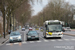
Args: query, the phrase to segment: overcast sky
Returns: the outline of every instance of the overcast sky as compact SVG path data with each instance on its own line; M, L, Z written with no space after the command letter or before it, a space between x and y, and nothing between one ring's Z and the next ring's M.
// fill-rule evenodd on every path
M48 0L42 0L42 5L41 3L37 3L35 0L34 5L32 5L32 9L34 10L32 14L33 15L35 15L39 12L48 4ZM75 5L75 0L65 0L71 4Z

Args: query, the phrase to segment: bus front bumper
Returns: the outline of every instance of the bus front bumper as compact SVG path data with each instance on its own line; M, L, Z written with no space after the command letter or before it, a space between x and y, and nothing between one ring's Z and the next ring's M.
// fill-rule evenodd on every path
M46 35L47 39L49 37L63 37L63 33L62 35Z

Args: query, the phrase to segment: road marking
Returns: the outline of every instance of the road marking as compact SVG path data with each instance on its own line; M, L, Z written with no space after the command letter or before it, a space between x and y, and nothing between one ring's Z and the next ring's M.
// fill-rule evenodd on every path
M34 41L30 41L30 43L34 43Z
M12 45L9 43L7 44L5 45Z
M24 34L24 43L26 38L25 37L25 31Z
M55 40L49 40L52 41L57 41Z
M20 44L18 43L13 43L16 44Z
M69 41L69 39L65 39L63 40Z
M28 42L22 42L24 44Z
M59 39L56 41L64 41L60 39Z
M71 39L71 40L75 40L75 39Z
M48 40L44 40L46 42L50 42Z
M35 41L38 42L42 42L40 41Z

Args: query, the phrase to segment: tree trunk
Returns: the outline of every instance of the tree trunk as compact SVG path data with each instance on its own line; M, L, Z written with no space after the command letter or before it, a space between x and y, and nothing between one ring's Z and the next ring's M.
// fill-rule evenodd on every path
M14 30L14 13L13 15L13 32Z
M3 27L4 39L5 37L5 9L3 12Z
M7 22L7 32L8 34L9 26L9 17L8 15Z

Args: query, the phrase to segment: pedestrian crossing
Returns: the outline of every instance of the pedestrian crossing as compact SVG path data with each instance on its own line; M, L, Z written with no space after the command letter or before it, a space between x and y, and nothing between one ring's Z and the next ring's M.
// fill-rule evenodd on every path
M35 43L47 42L59 42L70 41L75 41L75 39L50 39L48 40L44 39L44 40L32 41L28 41L20 42L22 44L24 44ZM6 43L6 45L16 45L20 43L18 42L18 43Z

